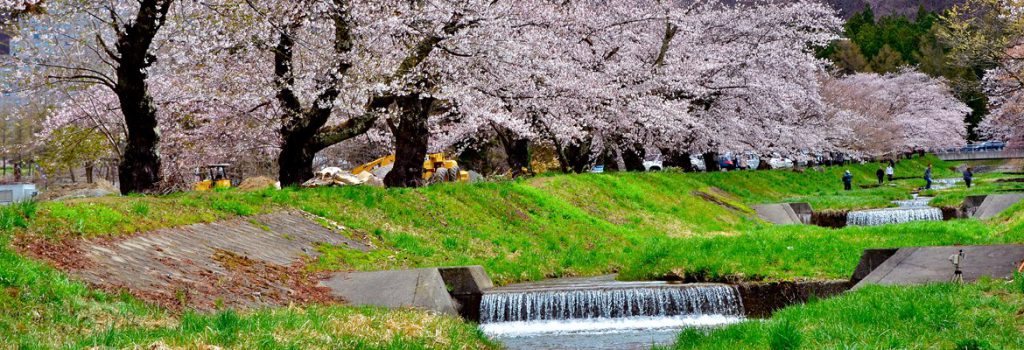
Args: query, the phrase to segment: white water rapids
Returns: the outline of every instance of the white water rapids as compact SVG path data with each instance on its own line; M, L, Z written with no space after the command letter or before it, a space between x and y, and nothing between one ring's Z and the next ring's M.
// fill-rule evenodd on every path
M481 331L511 349L645 349L657 344L670 345L683 328L711 328L743 321L744 313L741 298L734 286L715 284L695 284L683 285L658 282L625 282L604 281L596 283L542 284L504 288L486 293L481 303Z
M892 201L899 206L895 208L874 209L870 210L852 211L847 214L847 225L854 226L872 226L904 223L918 221L943 221L943 216L942 211L938 208L930 207L928 204L932 198L930 197L922 197L915 194L913 199ZM950 188L963 180L957 179L938 179L933 181L932 189L940 190Z

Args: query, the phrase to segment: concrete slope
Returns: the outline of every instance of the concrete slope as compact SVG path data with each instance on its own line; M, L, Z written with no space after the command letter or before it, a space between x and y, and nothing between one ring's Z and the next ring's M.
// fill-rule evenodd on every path
M756 205L752 206L760 219L779 225L801 224L802 223L800 218L789 204L782 203L780 204L770 204Z
M977 209L975 212L973 217L984 220L994 217L998 215L1024 198L1024 193L1014 193L1012 194L996 194L988 195Z
M446 288L444 280L437 268L424 268L422 269L364 272L336 273L329 279L320 283L324 286L330 288L331 295L353 305L371 305L392 308L411 307L425 309L451 315L458 315L457 307Z
M363 272L336 272L329 279L319 282L321 286L329 288L332 296L353 305L368 305L394 308L413 307L451 315L460 315L467 319L475 321L479 320L479 308L483 291L493 288L493 283L481 266L461 266L457 267L423 268L418 269Z
M983 276L998 278L1010 278L1024 260L1024 245L994 245L992 246L953 246L900 248L897 252L863 278L853 289L859 288L869 284L892 285L908 285L941 282L947 282L951 279L954 269L948 258L963 248L964 256L961 268L965 282L972 282Z

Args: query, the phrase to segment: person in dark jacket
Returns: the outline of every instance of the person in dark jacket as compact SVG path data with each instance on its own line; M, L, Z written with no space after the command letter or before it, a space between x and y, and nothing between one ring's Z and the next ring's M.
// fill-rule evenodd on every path
M926 181L926 185L925 189L928 190L932 189L931 188L932 182L932 166L933 165L929 164L926 169L924 174L924 178Z
M969 188L970 188L972 184L973 176L973 171L971 167L967 167L964 171L963 174L963 178L968 189Z
M848 169L844 174L842 178L842 179L844 186L844 190L849 191L852 189L852 181L853 177L851 172Z
M884 182L884 178L885 174L884 170L880 167L876 170L876 174L877 180L879 185L882 185Z

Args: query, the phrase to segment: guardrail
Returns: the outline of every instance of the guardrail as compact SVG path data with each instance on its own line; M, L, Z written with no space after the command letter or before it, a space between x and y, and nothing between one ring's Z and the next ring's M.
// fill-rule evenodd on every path
M976 160L1007 159L1011 159L1024 158L1024 150L1007 150L988 151L949 152L940 152L935 154L938 158L947 161Z

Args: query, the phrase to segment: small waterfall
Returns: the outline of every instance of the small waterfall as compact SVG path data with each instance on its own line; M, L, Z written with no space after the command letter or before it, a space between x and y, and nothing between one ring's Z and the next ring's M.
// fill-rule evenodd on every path
M914 193L913 199L909 200L902 200L892 201L900 208L929 208L928 204L931 201L932 197L921 197Z
M856 226L871 226L904 223L918 221L940 221L944 219L941 209L928 206L932 197L921 197L914 193L912 200L901 200L893 201L898 207L894 208L854 211L847 213L847 225ZM953 179L933 179L932 189L939 190L950 188L963 181L954 177Z
M621 286L595 287L577 289L514 290L488 293L484 294L481 304L481 323L584 319L609 319L633 317L699 315L716 315L741 316L745 313L736 287L725 285L680 285L658 284L636 285L625 284Z
M958 178L948 178L946 179L934 179L932 185L932 189L937 190L942 190L954 187L957 184L963 181L962 179Z
M915 208L901 208L855 211L847 213L847 225L856 226L873 226L880 225L904 223L916 221L940 221L944 218L942 212L939 208L923 207Z

